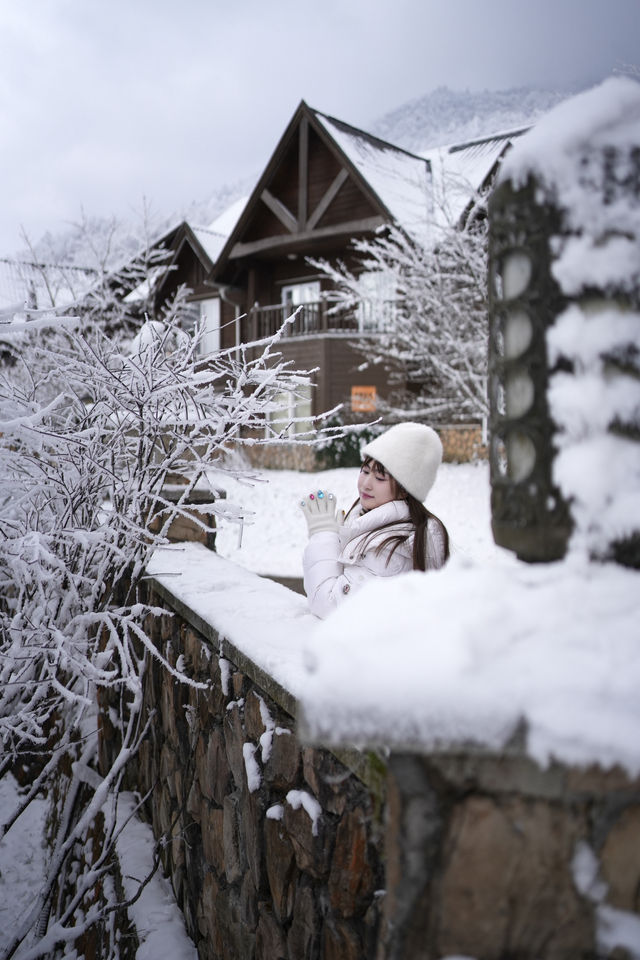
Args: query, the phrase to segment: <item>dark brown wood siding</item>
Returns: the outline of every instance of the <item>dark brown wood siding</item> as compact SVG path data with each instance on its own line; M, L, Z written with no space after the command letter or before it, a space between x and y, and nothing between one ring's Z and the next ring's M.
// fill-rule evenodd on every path
M257 205L254 213L242 237L242 242L247 243L267 238L276 237L288 232L276 215L261 201Z
M221 331L220 344L222 349L227 349L234 346L236 342L236 335L235 320L236 312L234 306L224 301L221 301L220 317L221 325Z
M310 279L321 279L319 272L313 267L307 263L306 258L302 255L298 255L294 259L290 259L274 262L272 275L275 288L279 289L285 284L294 283Z
M351 421L351 391L353 386L375 386L379 396L385 398L390 394L389 371L380 365L364 372L358 369L363 360L363 355L355 349L351 338L326 336L293 339L283 341L281 347L283 356L292 362L293 367L300 370L320 367L319 371L312 378L316 386L313 392L312 409L314 415L318 415L340 404L345 404L344 417L346 422Z
M283 203L294 216L298 216L298 189L299 173L298 164L299 160L298 153L298 134L293 139L288 150L285 154L267 187L272 194Z
M320 139L314 130L310 128L309 135L308 188L308 214L311 215L340 171L341 166L337 158Z
M174 295L180 286L186 286L196 298L201 298L211 294L211 289L206 282L209 275L210 265L209 261L204 264L198 253L184 235L183 230L177 230L176 235L167 242L168 251L175 244L177 250L172 259L166 261L170 266L155 294L155 308L161 307Z
M180 256L170 274L170 285L173 293L180 285L186 285L191 291L196 292L200 291L206 276L205 271L201 263L192 256Z
M353 340L344 338L326 338L327 343L322 372L322 378L325 385L325 401L327 410L339 403L345 403L345 415L349 420L351 412L350 404L352 386L375 386L380 397L387 397L390 391L389 382L389 371L380 365L364 371L358 369L365 357L353 347Z
M346 223L363 219L373 216L378 212L372 205L359 188L351 179L347 179L318 223L318 227L334 226L342 223Z

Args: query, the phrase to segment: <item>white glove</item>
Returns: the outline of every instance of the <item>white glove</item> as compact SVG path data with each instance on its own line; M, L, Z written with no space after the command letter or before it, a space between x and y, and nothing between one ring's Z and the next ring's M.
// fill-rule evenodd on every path
M309 536L320 531L337 532L338 526L336 515L336 500L334 494L320 490L314 493L299 502L307 523Z

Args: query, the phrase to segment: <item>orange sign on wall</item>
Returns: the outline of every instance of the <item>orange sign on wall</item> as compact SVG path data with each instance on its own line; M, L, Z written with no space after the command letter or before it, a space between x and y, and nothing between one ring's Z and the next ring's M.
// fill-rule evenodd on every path
M352 386L351 391L351 408L353 413L368 413L375 412L377 405L377 394L375 386Z

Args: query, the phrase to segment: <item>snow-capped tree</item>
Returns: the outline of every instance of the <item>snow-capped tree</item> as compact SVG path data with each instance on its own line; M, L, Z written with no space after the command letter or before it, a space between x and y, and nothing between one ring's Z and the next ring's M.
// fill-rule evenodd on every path
M481 420L489 411L486 393L488 320L487 264L487 224L483 204L479 199L462 227L450 221L433 228L430 243L424 244L393 224L374 238L353 241L356 266L350 270L343 263L314 262L331 280L335 289L327 296L337 307L354 311L360 319L361 336L356 344L365 355L367 364L388 364L399 387L389 402L390 409L414 416L427 416L435 420Z
M4 339L14 342L13 359L0 372L0 776L18 764L29 764L34 778L12 820L0 826L0 838L35 796L52 791L64 771L67 801L53 820L53 854L31 912L20 924L5 957L12 956L29 934L28 957L53 956L56 943L70 942L101 915L85 898L107 868L116 823L113 808L126 767L144 736L146 719L141 712L142 679L148 657L156 657L182 682L193 683L163 659L147 638L143 622L151 611L137 595L150 555L163 543L174 516L186 513L189 493L212 470L224 470L229 445L278 441L271 419L271 436L265 440L265 421L281 393L297 391L301 376L286 365L277 352L278 336L203 359L198 357L198 337L180 329L187 295L182 289L160 322L151 320L126 350L94 325L88 328L75 317L28 313L3 326ZM103 779L96 774L96 699L114 697L122 723L120 752ZM71 897L53 902L53 893L60 890L73 851L99 812L105 816L105 844L95 852L91 869L75 877ZM231 514L234 510L212 496L211 504L197 510ZM68 814L79 791L85 794L77 820ZM168 485L182 493L177 501L167 493Z
M46 235L36 246L25 233L23 240L26 248L18 265L27 270L32 279L33 293L29 306L41 309L66 307L82 318L85 326L95 324L112 336L127 338L133 336L145 317L153 318L155 313L154 288L156 280L168 269L171 254L159 239L162 235L158 221L144 201L134 223L127 223L116 218L104 219L89 218L83 211L69 233L59 236Z

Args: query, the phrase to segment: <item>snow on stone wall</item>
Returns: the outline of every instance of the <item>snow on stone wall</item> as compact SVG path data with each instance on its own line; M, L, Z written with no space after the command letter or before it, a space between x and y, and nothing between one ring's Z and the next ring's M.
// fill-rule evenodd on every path
M317 739L311 745L294 721L308 677L317 677L318 654L333 629L344 654L339 698L358 707L369 678L365 661L354 664L338 613L317 628L302 598L193 544L161 552L154 587L178 615L158 619L150 630L157 645L195 679L211 678L210 693L179 685L159 664L148 673L148 707L158 706L158 723L139 763L140 789L156 783L151 803L155 825L174 822L174 840L165 851L165 864L202 957L214 960L238 956L355 960L377 955L389 960L415 960L423 956L535 956L547 960L627 949L629 957L640 957L637 891L640 879L640 781L618 766L607 770L588 760L593 749L562 712L565 700L574 698L585 669L585 687L594 687L598 656L587 662L578 642L575 659L535 670L524 660L516 673L501 656L504 686L499 692L482 666L479 643L473 664L460 661L461 648L431 652L432 670L427 669L429 649L399 651L394 630L406 625L393 608L394 624L383 622L387 651L374 644L368 650L386 678L369 706L374 736L385 749L387 771L345 741L344 713L336 699L324 712L327 739L341 739L351 758L346 766ZM450 683L459 668L467 675L468 712L473 719L475 688L485 689L485 707L475 712L477 732L485 734L489 700L509 698L507 685L546 692L546 734L576 741L580 765L532 760L525 722L508 728L510 739L494 750L464 741L473 736L461 729L429 744L427 736L408 753L395 739L387 707L404 698L406 715L414 714L413 682L432 674L430 688L424 690L437 733L439 718L461 716ZM599 676L601 701L584 700L581 722L590 710L606 744L634 736L635 725L624 731L624 701L617 720L606 719L607 678ZM528 584L539 613L545 601L538 574L541 569L522 565L531 575ZM395 582L429 582L441 589L438 577L411 575ZM463 596L470 620L479 595ZM342 608L358 618L364 610L354 600ZM561 667L560 685L549 687L555 665ZM386 876L379 874L384 830ZM502 600L517 609L524 593ZM551 628L542 659L549 654L555 636ZM368 776L353 775L357 756ZM527 656L527 636L514 643ZM636 698L632 674L627 696ZM587 581L582 605L595 583ZM177 555L184 576L175 576ZM574 691L563 685L574 675ZM353 729L362 736L361 718Z

